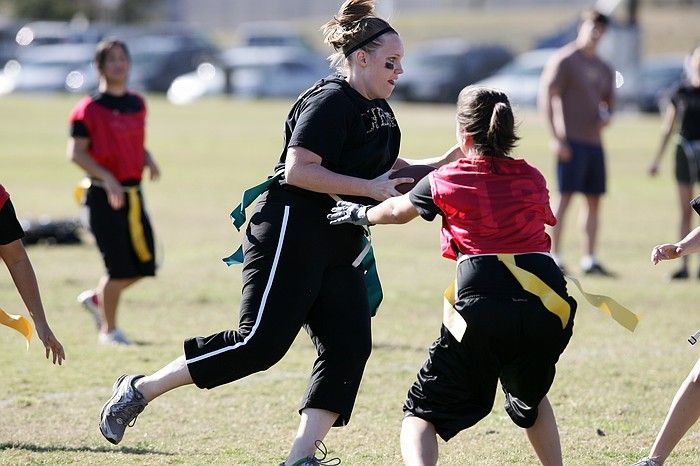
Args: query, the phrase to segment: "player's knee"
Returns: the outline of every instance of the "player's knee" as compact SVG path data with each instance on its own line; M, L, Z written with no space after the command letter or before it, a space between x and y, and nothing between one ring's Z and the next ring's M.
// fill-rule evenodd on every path
M537 406L530 406L521 400L507 393L506 392L505 410L513 422L518 426L526 429L532 427L536 422L538 415L538 411Z
M346 371L355 372L356 369L364 367L370 356L372 348L371 339L367 338L368 339L359 339L348 344L339 345L327 352L327 357L334 359L339 366L344 366Z

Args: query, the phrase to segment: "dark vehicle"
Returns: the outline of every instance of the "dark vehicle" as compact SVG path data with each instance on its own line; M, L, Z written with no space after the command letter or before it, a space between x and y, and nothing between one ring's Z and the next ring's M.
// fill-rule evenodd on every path
M404 74L399 77L393 96L397 99L411 101L440 102L454 103L460 90L467 85L474 83L490 75L512 60L513 54L507 49L498 45L471 45L460 40L444 40L425 44L408 53L403 63Z
M642 63L640 75L640 84L638 100L639 110L643 112L655 113L660 111L673 87L681 82L684 76L684 55L664 55L647 59Z
M220 53L219 49L207 40L196 34L174 32L168 33L151 34L124 38L131 54L132 68L129 81L131 87L145 91L154 92L166 92L174 79L180 75L195 70L201 63L216 61Z
M8 60L16 58L19 46L16 41L16 34L20 27L19 24L8 21L0 20L0 67L2 67Z

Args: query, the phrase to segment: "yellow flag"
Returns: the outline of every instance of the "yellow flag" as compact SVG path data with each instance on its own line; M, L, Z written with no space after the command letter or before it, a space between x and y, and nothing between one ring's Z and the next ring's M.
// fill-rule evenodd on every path
M27 342L27 347L28 349L32 336L32 326L29 320L22 316L9 314L5 312L1 307L0 309L0 324L7 326L14 329L20 333L24 336Z

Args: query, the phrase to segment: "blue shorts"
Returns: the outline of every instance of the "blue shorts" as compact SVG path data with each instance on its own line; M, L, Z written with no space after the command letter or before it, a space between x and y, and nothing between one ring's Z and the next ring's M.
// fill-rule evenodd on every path
M564 193L572 193L577 192L587 194L602 195L606 190L606 174L603 148L599 145L577 142L569 140L567 142L571 150L572 156L571 160L567 161L558 160L557 165L557 175L559 192Z

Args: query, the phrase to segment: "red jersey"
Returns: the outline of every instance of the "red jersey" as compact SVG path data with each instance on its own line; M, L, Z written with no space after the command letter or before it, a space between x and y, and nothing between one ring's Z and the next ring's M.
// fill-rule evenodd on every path
M135 94L127 94L124 98L135 100L139 104L126 111L121 111L112 105L104 105L121 98L103 94L98 97L87 96L80 100L70 115L70 122L74 124L79 121L84 127L90 140L88 151L91 157L100 165L113 174L118 181L135 180L140 182L145 162L145 151L144 147L146 107L143 98Z
M9 198L9 194L1 184L0 185L0 209L1 209Z
M556 225L556 219L549 204L549 195L543 175L526 161L492 157L468 157L446 165L431 173L429 179L434 203L444 213L441 234L442 256L456 260L458 251L463 254L550 252L551 239L545 232L545 225Z

